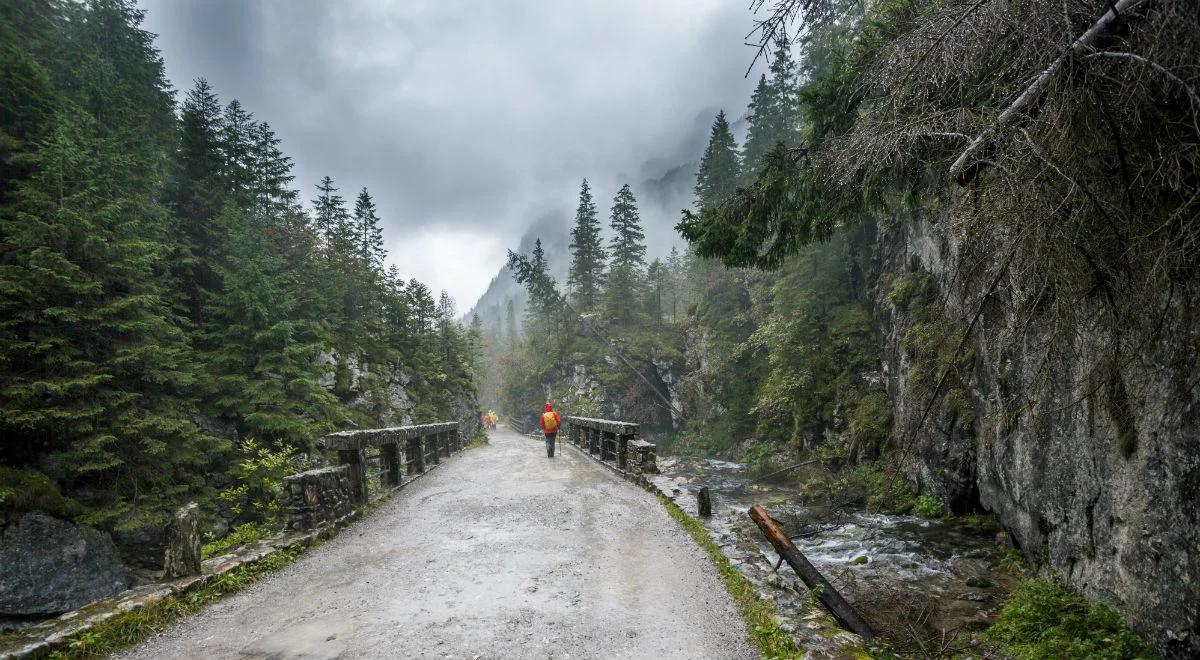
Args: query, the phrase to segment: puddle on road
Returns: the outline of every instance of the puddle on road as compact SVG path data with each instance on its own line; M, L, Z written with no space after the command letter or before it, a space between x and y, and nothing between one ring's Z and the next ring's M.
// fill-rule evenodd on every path
M839 630L822 608L811 606L807 590L788 566L772 572L778 556L745 512L755 503L763 504L788 533L799 535L793 541L805 555L863 615L877 632L902 646L913 641L904 620L921 620L925 632L974 630L987 624L1017 580L998 566L999 553L995 546L995 532L953 521L929 520L914 516L877 514L854 509L831 521L819 511L800 503L799 489L785 481L754 483L744 464L689 456L659 458L660 475L651 480L689 514L697 515L696 492L708 486L713 499L713 516L703 521L712 536L744 575L761 588L760 596L772 599L786 621L785 626L814 657L839 657L839 648L858 639Z

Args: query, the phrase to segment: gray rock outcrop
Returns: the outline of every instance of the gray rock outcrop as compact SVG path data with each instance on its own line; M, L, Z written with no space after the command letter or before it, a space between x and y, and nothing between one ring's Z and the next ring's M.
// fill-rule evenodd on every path
M0 615L46 615L66 612L121 592L129 586L130 576L111 539L104 533L89 527L75 525L40 512L31 512L6 528L0 536L0 609Z
M1172 300L1145 301L1161 313L1162 333L1118 367L1122 416L1114 413L1113 391L1097 374L1112 374L1113 352L1103 328L1077 324L1068 350L1053 350L1054 319L1021 305L1021 297L1031 295L1012 282L1002 280L981 316L967 348L975 354L968 378L946 389L926 414L933 388L919 374L930 370L911 356L904 339L920 320L889 297L889 285L909 273L933 277L939 299L947 301L943 313L959 334L969 324L1001 263L991 262L973 271L965 267L953 229L924 217L890 221L877 242L880 272L875 315L883 337L884 366L896 420L894 440L907 446L909 477L921 492L934 494L959 511L979 507L995 513L1034 565L1061 576L1068 585L1088 596L1112 604L1167 657L1200 657L1200 448L1200 388L1196 388L1196 347L1200 345L1199 299L1181 289ZM1082 320L1094 316L1088 301L1073 301ZM1008 249L1002 244L990 253L1003 256Z

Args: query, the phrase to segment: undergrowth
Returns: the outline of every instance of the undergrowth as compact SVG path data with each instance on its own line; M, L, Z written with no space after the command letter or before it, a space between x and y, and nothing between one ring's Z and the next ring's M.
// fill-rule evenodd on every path
M70 639L63 649L53 652L49 657L55 660L87 660L106 657L120 650L134 645L161 631L179 619L197 611L210 602L244 589L269 573L292 563L303 552L303 548L289 548L224 574L203 587L187 593L167 597L160 601L138 609L119 614Z
M1107 604L1089 601L1069 592L1053 580L1028 580L1019 587L1004 606L996 623L983 634L986 638L999 644L1017 660L1064 660L1082 658L1109 660L1128 660L1157 657L1142 638L1128 628L1119 615Z
M764 658L801 658L804 652L797 647L791 635L782 630L776 622L778 612L772 602L758 599L754 585L733 566L729 559L720 548L709 536L702 523L691 517L666 497L660 495L659 500L667 510L670 516L679 523L706 553L717 568L727 589L743 617L752 639Z
M265 523L251 522L236 527L226 536L210 541L202 546L202 557L206 559L225 554L236 548L256 542L278 532L278 528Z

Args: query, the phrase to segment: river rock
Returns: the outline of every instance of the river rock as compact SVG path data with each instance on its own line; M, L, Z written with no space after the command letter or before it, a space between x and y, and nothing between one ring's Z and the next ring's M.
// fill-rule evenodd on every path
M30 512L4 530L0 540L0 615L45 615L66 612L121 592L128 587L130 578L128 569L121 561L114 544L107 534L86 526L77 526L41 512Z

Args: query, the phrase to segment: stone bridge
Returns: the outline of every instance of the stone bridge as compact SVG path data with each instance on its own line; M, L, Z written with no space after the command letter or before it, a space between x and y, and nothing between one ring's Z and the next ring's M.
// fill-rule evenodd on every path
M302 555L295 563L179 622L122 656L129 658L395 658L756 658L737 610L704 552L671 520L652 494L628 482L644 482L643 473L655 471L654 445L639 439L637 424L567 416L556 458L547 458L541 440L503 428L490 433L490 443L468 451L455 423L336 433L322 438L322 445L338 464L288 477L282 498L288 534L299 535L343 525L365 507L370 513ZM209 576L219 569L212 558L203 567Z

